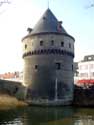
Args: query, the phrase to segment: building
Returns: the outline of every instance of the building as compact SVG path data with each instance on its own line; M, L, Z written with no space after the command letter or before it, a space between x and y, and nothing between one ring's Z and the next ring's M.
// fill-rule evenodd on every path
M23 72L16 71L14 72L8 72L1 74L0 75L0 79L4 80L15 81L22 82L23 76Z
M78 71L78 62L74 62L74 84L77 84L79 72Z
M77 83L78 85L83 86L90 86L94 84L94 55L89 55L85 56L83 60L78 63L79 71L78 69L79 73L79 79Z
M78 76L78 62L74 62L74 76Z
M46 105L67 105L71 103L73 99L73 86L74 82L73 77L74 73L73 72L73 68L74 48L74 38L68 34L62 26L62 21L58 21L56 17L54 15L49 8L48 8L39 21L35 26L33 29L29 28L28 29L29 32L27 36L26 36L22 39L23 49L24 68L23 75L23 84L27 86L28 90L27 95L27 99L31 100L33 104Z

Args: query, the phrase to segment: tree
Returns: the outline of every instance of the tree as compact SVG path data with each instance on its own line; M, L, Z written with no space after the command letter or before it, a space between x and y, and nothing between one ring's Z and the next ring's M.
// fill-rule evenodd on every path
M10 0L0 0L0 14L4 13L6 10L6 4L10 4L11 3ZM4 7L4 5L5 5L5 6Z
M0 0L0 6L2 6L4 4L10 4L10 1L8 0Z

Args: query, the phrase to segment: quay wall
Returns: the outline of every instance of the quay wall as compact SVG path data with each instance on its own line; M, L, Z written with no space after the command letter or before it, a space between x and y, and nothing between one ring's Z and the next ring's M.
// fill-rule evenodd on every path
M21 82L13 81L5 80L1 80L0 78L0 94L6 94L17 97L19 99L24 99L25 89L25 88L22 84Z
M75 85L74 86L74 97L72 105L75 106L94 106L94 85L88 88L85 88L79 87ZM21 100L24 100L26 95L26 91L27 89L27 94L28 96L28 92L29 90L24 87L21 82L10 81L6 80L0 80L0 93L3 94L3 93L6 94L13 96Z
M73 105L76 106L87 106L85 107L90 106L91 107L92 106L93 108L94 104L94 85L91 86L87 88L79 87L75 85L74 90L74 96Z

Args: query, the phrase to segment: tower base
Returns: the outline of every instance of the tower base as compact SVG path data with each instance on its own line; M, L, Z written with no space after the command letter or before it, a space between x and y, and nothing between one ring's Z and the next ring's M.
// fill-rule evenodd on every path
M51 100L46 99L44 100L38 99L40 100L26 100L26 101L29 105L40 106L64 106L71 105L72 104L72 100L67 99L69 100L65 99L63 99Z

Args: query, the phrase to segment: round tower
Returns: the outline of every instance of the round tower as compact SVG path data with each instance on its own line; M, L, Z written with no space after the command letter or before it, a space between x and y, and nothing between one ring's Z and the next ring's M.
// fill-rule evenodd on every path
M34 29L32 29L28 28L29 34L23 38L22 42L23 44L23 55L24 63L23 80L23 84L25 84L26 85L28 89L27 94L27 100L31 101L31 103L41 105L68 105L72 102L73 98L73 86L74 82L73 77L73 68L74 48L74 38L68 34L62 26L62 22L57 20L53 13L48 8L39 21L35 26Z

